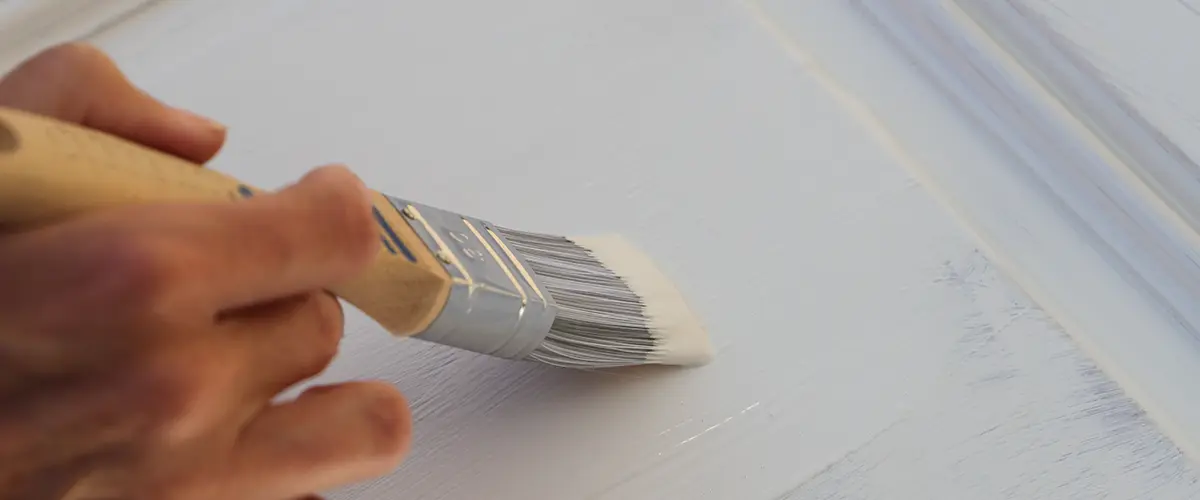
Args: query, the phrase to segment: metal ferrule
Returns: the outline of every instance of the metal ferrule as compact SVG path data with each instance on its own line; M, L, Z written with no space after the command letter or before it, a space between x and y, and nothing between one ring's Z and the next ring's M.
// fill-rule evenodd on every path
M453 282L445 307L432 324L416 337L436 343L509 359L522 359L540 345L545 338L557 313L557 308L552 298L524 260L490 222L388 196L392 203L445 268Z

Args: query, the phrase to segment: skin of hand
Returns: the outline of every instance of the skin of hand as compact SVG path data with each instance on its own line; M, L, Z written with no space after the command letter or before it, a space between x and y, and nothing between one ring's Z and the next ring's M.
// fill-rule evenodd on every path
M284 390L323 371L337 351L343 328L342 307L325 290L360 273L376 254L378 239L364 186L342 166L316 168L296 184L271 194L233 203L146 205L115 209L38 226L0 229L0 456L0 499L207 499L290 500L383 474L397 466L409 448L411 419L406 401L391 384L366 381L314 387L289 402L276 397ZM224 127L197 115L164 105L132 85L108 56L88 45L70 44L49 49L23 63L0 81L0 106L27 110L99 129L201 164L216 154L226 137Z

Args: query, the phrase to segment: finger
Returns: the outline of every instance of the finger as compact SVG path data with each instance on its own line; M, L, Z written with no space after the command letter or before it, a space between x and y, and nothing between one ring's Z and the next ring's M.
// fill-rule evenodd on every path
M17 287L0 287L0 311L8 326L31 331L78 332L79 316L117 322L164 314L210 323L218 313L335 286L355 276L376 256L379 246L370 203L360 182L343 167L316 170L290 189L234 203L129 207L86 216L0 240L0 276ZM60 338L32 339L17 346L7 346L0 337L0 354L39 359L38 353L61 350ZM81 354L122 348L121 343L100 344L79 339L66 345L78 346ZM61 310L71 310L77 314L61 315Z
M91 338L91 333L120 326L125 317L120 316L120 303L130 295L142 295L137 290L149 281L147 269L155 265L140 257L140 251L126 250L140 246L132 230L121 231L90 217L0 237L0 275L9 286L0 287L0 358L7 365L27 374L52 377L71 373L94 361L119 358L128 347L127 338ZM146 303L134 296L133 308Z
M267 400L296 383L319 374L328 366L336 354L343 331L343 313L340 303L331 295L325 292L314 292L284 299L267 304L233 312L223 317L220 321L232 344L241 347L239 351L254 369L249 372L255 380L247 381L247 389L255 399Z
M141 423L135 418L128 418L127 409L118 404L123 398L124 387L108 378L98 377L91 380L69 380L30 384L23 393L10 394L0 404L4 409L0 414L0 464L5 464L4 473L15 473L37 470L53 464L69 463L104 449L124 442L137 431Z
M105 131L197 163L207 162L220 150L225 138L225 127L209 119L165 105L134 86L111 59L101 51L86 44L70 43L45 50L20 65L0 82L0 105L49 116Z
M366 190L354 175L343 167L327 167L312 172L295 185L276 194L260 196L235 204L216 204L191 214L206 221L205 227L187 236L199 252L190 272L195 284L203 287L219 310L249 306L274 299L325 288L352 278L366 266L377 253L379 243Z
M387 473L400 462L410 446L411 418L405 399L390 385L376 382L351 382L338 385L310 389L294 401L266 409L245 428L235 449L230 470L238 476L229 478L230 485L239 485L263 498L287 498L330 489Z

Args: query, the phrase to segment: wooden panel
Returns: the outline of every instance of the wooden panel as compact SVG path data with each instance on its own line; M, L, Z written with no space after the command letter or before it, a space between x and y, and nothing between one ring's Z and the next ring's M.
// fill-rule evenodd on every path
M156 95L228 122L231 142L212 166L266 187L287 182L319 162L346 161L377 189L525 228L573 234L615 229L637 240L680 285L709 325L719 352L714 364L694 371L635 370L617 374L570 372L496 360L387 336L366 318L353 314L342 354L321 381L368 377L392 380L411 398L417 419L414 454L395 475L333 493L335 498L603 498L607 499L1030 498L1090 497L1100 490L1115 498L1185 498L1200 494L1191 464L1021 289L1032 283L1022 274L1019 288L1003 278L995 266L1043 277L1057 264L1065 284L1054 292L1091 292L1098 307L1130 312L1110 329L1161 321L1142 301L1121 307L1129 292L1053 198L1015 173L1011 137L978 118L930 69L958 78L967 66L921 65L918 35L945 12L938 2L745 2L664 0L465 2L259 0L255 2L177 2L144 12L95 39ZM970 34L955 18L943 26L952 43ZM1105 316L1072 314L1070 326L1093 326Z

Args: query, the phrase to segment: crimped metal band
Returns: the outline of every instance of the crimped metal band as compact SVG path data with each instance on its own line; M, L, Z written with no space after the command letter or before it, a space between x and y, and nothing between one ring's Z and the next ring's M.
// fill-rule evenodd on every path
M451 291L444 309L430 326L416 337L432 342L508 359L521 359L538 347L546 337L557 313L554 301L528 265L490 222L388 196L390 201L444 266L452 279Z

